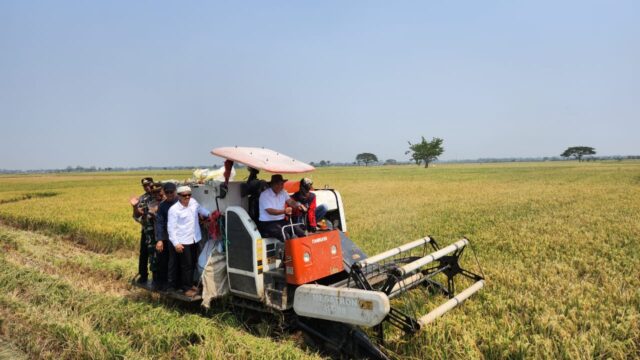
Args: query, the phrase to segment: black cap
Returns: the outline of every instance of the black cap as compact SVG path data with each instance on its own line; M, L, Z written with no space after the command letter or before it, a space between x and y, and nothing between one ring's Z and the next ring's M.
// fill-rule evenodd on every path
M146 177L141 179L141 184L144 185L149 185L153 183L153 178L149 177Z
M163 184L163 190L166 192L172 192L176 191L177 187L175 183L172 182L168 182Z
M279 183L283 183L287 181L288 181L288 179L284 179L282 175L278 174L275 174L271 176L270 184Z

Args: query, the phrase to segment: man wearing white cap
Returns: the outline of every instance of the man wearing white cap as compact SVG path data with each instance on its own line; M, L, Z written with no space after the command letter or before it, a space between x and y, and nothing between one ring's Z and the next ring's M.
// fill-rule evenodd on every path
M174 246L178 257L181 286L187 296L193 296L198 291L194 284L193 274L197 258L197 248L196 244L200 241L202 237L198 219L198 215L206 217L210 216L210 212L199 204L195 199L191 198L191 188L187 186L179 186L177 190L179 201L169 208L167 228L170 240Z

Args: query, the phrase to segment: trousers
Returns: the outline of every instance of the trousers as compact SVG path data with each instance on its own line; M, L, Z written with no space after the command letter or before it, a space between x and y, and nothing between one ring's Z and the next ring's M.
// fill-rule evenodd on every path
M276 238L284 242L287 239L305 236L303 230L296 226L292 227L286 227L283 235L283 227L290 224L285 220L278 220L274 221L259 221L259 228L260 232L263 237L269 237Z
M173 246L169 240L162 241L163 245L163 252L157 252L157 250L153 250L156 252L156 270L153 274L153 281L162 284L168 283L169 271L170 251L170 247Z
M193 277L194 277L194 272L195 266L197 262L198 252L198 244L189 244L187 245L183 245L184 249L182 253L177 253L177 258L179 263L180 273L180 280L181 284L180 286L182 290L187 290L195 285Z
M147 244L145 235L143 231L141 231L140 242L140 250L138 262L138 269L139 267L138 273L140 276L141 281L146 281L148 278L148 263L149 257Z

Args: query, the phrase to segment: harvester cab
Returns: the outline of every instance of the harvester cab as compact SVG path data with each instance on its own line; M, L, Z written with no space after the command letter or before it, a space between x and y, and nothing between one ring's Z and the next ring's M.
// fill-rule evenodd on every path
M238 147L224 147L212 150L212 154L225 158L225 181L192 184L192 196L202 205L221 214L218 220L224 245L224 252L212 250L201 277L204 288L201 300L204 306L209 306L210 301L228 295L232 296L234 305L260 311L284 314L291 326L302 331L316 346L348 357L385 359L385 329L396 328L405 333L416 333L484 287L484 277L461 267L459 260L470 242L465 237L442 248L430 235L369 257L348 237L346 216L340 193L335 188L314 189L318 205L326 205L326 228L281 242L274 238L263 238L258 229L256 212L252 208L256 204L259 186L248 182L257 180L258 171L282 174L299 174L314 171L312 166L277 152L262 148ZM424 315L416 314L416 306L408 306L401 296L415 289L419 295L411 298L426 298L440 292L450 299ZM252 171L248 181L230 181L229 176L234 163L245 165ZM456 294L456 280L462 278L470 286ZM296 190L297 182L291 181L284 185L289 194Z

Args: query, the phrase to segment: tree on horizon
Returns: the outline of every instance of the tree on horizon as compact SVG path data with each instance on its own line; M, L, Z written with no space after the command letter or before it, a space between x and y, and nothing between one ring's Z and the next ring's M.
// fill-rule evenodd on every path
M430 163L438 159L439 156L444 152L443 143L443 139L434 137L431 141L427 141L423 135L421 142L413 144L409 141L410 150L406 151L405 154L411 154L411 158L419 165L423 162L425 163L425 168L428 168L429 164Z
M378 159L376 155L372 153L361 153L356 156L356 160L357 164L364 163L366 167L370 163L378 162Z
M575 157L580 163L582 161L582 157L586 155L595 155L596 153L595 149L593 147L583 146L574 146L566 149L560 156L567 158L571 157Z

